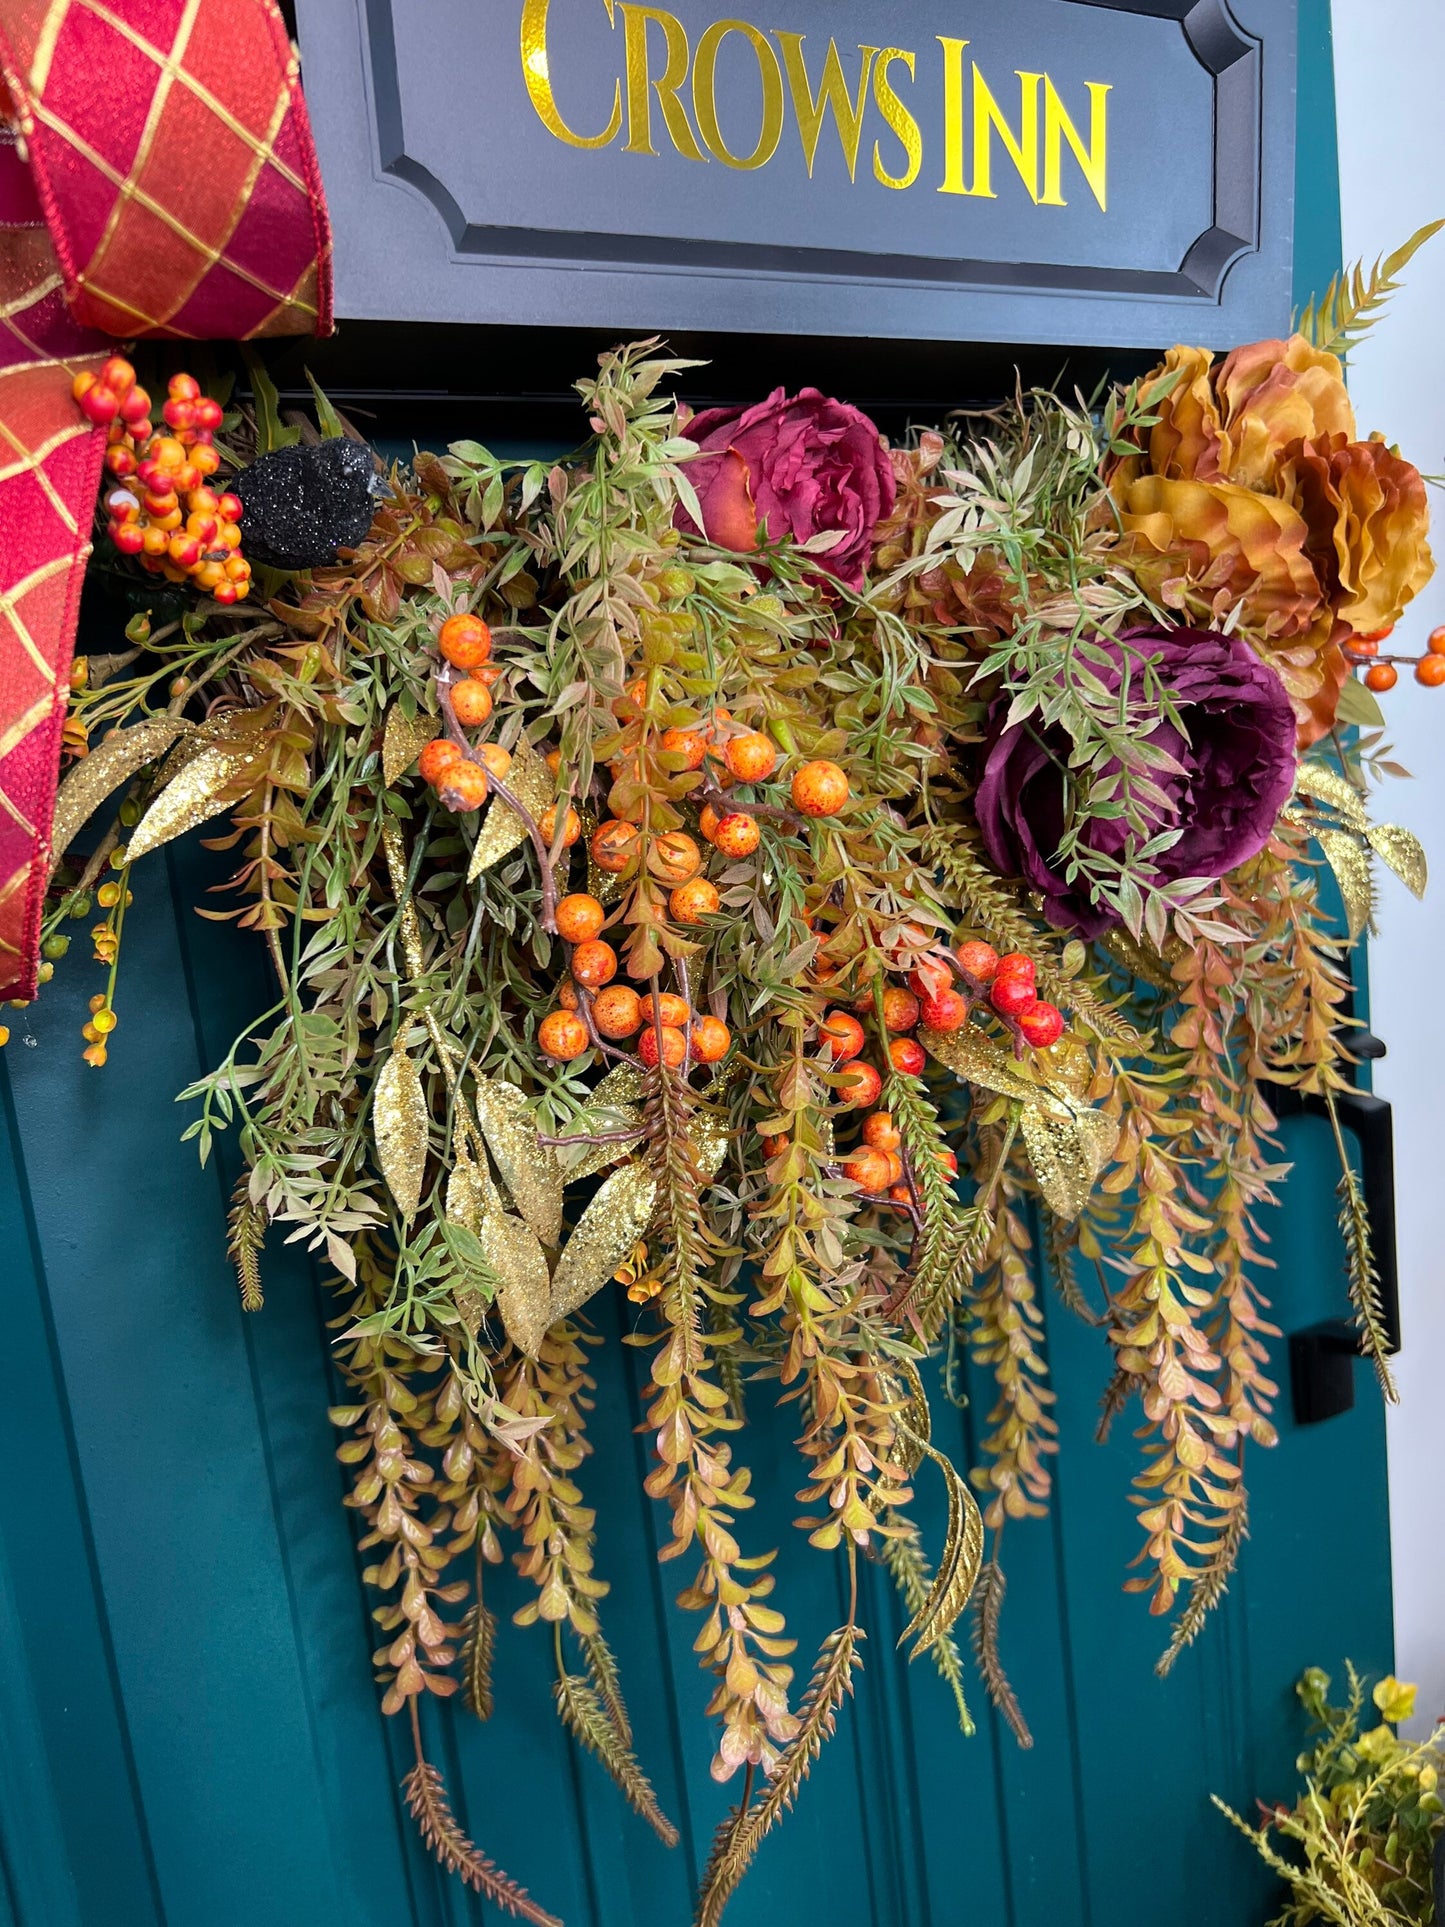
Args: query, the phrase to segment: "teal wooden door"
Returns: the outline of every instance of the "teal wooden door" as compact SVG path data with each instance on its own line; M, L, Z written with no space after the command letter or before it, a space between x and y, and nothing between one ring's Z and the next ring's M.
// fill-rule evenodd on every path
M369 1665L370 1636L331 1426L327 1310L304 1258L272 1248L265 1313L242 1315L223 1253L227 1170L198 1168L173 1097L218 1056L265 993L257 948L189 912L207 880L205 853L183 844L141 870L127 927L122 1026L104 1074L81 1066L79 1034L94 973L71 958L0 1059L0 1262L5 1320L4 1476L0 1478L0 1927L461 1927L497 1917L443 1876L418 1845L399 1798L403 1739L380 1717ZM937 1676L895 1656L902 1615L882 1573L865 1570L866 1666L858 1694L790 1821L768 1841L728 1916L739 1927L793 1917L872 1927L1247 1927L1268 1914L1270 1883L1207 1801L1289 1793L1299 1738L1292 1683L1305 1663L1389 1665L1390 1607L1383 1415L1363 1365L1353 1412L1303 1431L1282 1414L1282 1443L1252 1466L1252 1538L1226 1605L1167 1682L1154 1677L1160 1627L1116 1589L1134 1545L1128 1428L1091 1443L1106 1366L1099 1336L1052 1303L1045 1314L1063 1440L1053 1515L1012 1533L1004 1650L1037 1742L1022 1753L975 1692L978 1735L965 1740ZM548 1640L508 1624L508 1577L499 1577L498 1712L488 1726L446 1712L428 1735L466 1828L569 1927L683 1927L725 1793L708 1779L703 1681L655 1560L659 1524L640 1492L644 1453L628 1351L606 1345L587 1487L606 1501L599 1560L643 1761L683 1837L669 1853L628 1812L609 1781L567 1743L552 1713ZM1274 1229L1276 1316L1287 1332L1340 1313L1343 1293L1325 1128L1303 1118L1286 1127L1296 1170ZM1327 11L1305 7L1301 285L1316 286L1333 262ZM805 1651L841 1618L838 1569L796 1544L787 1556L788 1613ZM795 1460L786 1414L757 1446L760 1543L793 1539ZM966 1463L973 1412L938 1402L942 1445ZM609 1342L630 1310L620 1298L596 1301Z

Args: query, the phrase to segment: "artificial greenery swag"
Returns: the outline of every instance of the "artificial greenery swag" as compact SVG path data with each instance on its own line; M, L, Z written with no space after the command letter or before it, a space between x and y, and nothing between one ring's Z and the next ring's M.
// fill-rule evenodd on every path
M89 1062L125 1055L115 991L127 908L151 850L200 825L237 860L228 895L200 910L258 934L274 964L275 1000L187 1096L202 1157L227 1132L245 1161L230 1220L243 1306L262 1309L267 1236L303 1241L335 1278L345 1404L335 1410L376 1616L382 1701L416 1736L406 1795L425 1840L462 1879L527 1920L551 1918L463 1835L423 1745L422 1703L448 1697L485 1720L493 1701L487 1568L510 1556L536 1591L516 1617L555 1642L557 1713L663 1839L675 1839L635 1751L594 1560L608 1523L587 1486L592 1296L624 1289L649 1352L650 1494L664 1511L716 1723L715 1775L742 1787L708 1862L697 1919L713 1923L845 1708L860 1655L856 1561L882 1561L965 1723L964 1606L986 1690L1028 1741L998 1650L1009 1541L1047 1511L1057 1441L1038 1293L1046 1282L1097 1331L1106 1417L1138 1427L1139 1562L1123 1583L1168 1617L1167 1668L1223 1593L1245 1535L1247 1454L1274 1441L1261 1217L1283 1178L1270 1087L1333 1099L1351 1080L1345 958L1323 879L1338 877L1352 940L1369 925L1373 857L1423 888L1419 846L1367 810L1386 759L1370 690L1395 678L1382 638L1430 570L1420 476L1384 442L1359 439L1336 355L1371 291L1344 287L1303 335L1228 356L1177 348L1150 377L1089 402L1036 393L889 448L862 414L814 392L691 417L668 393L685 368L645 342L610 353L580 389L590 439L563 462L503 462L472 441L363 478L371 526L333 563L286 575L243 553L265 524L254 468L225 496L208 481L295 437L258 368L255 405L225 415L179 377L157 436L118 363L88 406L117 409L98 568L140 608L118 647L76 664L46 946L53 960L81 918L108 973L86 1029ZM848 1570L850 1608L799 1687L785 1614L791 1560L750 1531L749 1407L777 1399L794 1414L801 1534ZM919 1363L952 1344L991 1368L998 1387L973 1466L955 1467L933 1444ZM1367 1222L1346 1160L1341 1199L1360 1340L1388 1381ZM909 1509L918 1479L945 1482L947 1537L927 1545ZM323 447L348 433L322 398Z

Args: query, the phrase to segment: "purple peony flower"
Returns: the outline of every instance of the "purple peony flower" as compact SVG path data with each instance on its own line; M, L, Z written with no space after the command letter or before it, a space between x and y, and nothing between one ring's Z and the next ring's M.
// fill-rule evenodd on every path
M1172 757L1180 769L1150 773L1168 801L1153 811L1150 833L1179 829L1178 840L1152 860L1154 881L1222 876L1263 849L1294 781L1296 727L1290 700L1274 671L1240 638L1192 629L1139 628L1098 642L1120 665L1112 676L1100 665L1090 665L1104 681L1121 682L1125 645L1135 659L1152 659L1187 734L1162 719L1144 739ZM1051 923L1094 938L1119 921L1116 912L1094 900L1083 877L1067 882L1057 853L1066 827L1064 773L1072 745L1063 729L1029 723L1003 727L1009 700L1001 696L993 712L975 808L989 858L1005 875L1018 876L1041 894ZM1131 832L1120 819L1098 818L1084 829L1083 844L1107 856L1124 858Z
M698 494L706 537L716 545L745 552L756 549L760 524L773 542L789 534L800 541L824 531L843 530L844 540L816 558L819 567L855 589L861 589L872 552L874 527L895 505L895 481L887 450L875 425L857 409L806 387L789 400L781 386L765 401L746 409L709 409L695 416L685 430L701 449L685 471ZM691 527L690 519L679 513L679 524Z

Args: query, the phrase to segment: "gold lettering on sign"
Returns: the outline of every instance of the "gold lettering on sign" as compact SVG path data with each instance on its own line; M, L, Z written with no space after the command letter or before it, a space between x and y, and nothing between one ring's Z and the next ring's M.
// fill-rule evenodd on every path
M685 30L674 16L662 10L623 2L629 136L624 152L657 155L652 143L650 96L655 91L669 137L678 152L689 159L705 163L707 156L700 150L678 93L689 72L690 52ZM654 78L650 72L648 31L649 23L662 28L666 60L661 78Z
M976 62L973 66L973 150L974 178L969 193L981 198L998 198L991 184L992 134L997 131L1032 200L1038 203L1038 114L1040 74L1018 71L1021 88L1021 121L1019 134L1016 139Z
M524 0L521 18L521 57L524 80L534 109L544 125L558 139L577 148L594 149L609 145L620 130L622 118L622 90L620 81L614 83L613 103L608 124L601 134L590 136L577 135L564 121L556 102L551 83L547 36L549 0ZM610 23L614 21L614 0L604 0Z
M1086 83L1090 99L1090 136L1087 150L1066 110L1051 78L1044 76L1044 191L1040 199L1042 205L1066 206L1061 190L1062 140L1066 139L1102 212L1107 210L1107 97L1110 85L1092 82Z
M814 94L803 50L804 35L779 31L775 36L782 47L791 96L800 131L808 176L812 178L819 139L826 114L831 108L851 181L855 176L871 67L878 48L859 45L860 71L855 99L849 95L836 43L829 38L818 92Z
M871 154L872 178L888 190L908 190L918 179L923 165L926 124L941 134L942 177L937 192L961 197L999 199L995 178L996 142L1034 206L1063 207L1066 146L1101 212L1108 210L1108 113L1112 83L1087 81L1088 135L1086 140L1051 74L1014 69L1020 90L1016 126L975 60L964 70L968 39L936 35L941 54L941 128L908 104L893 77L897 67L906 71L910 99L919 78L917 56L911 49L859 44L856 85L850 87L836 40L814 41L812 72L803 34L774 29L772 37L740 17L719 19L702 31L694 51L682 21L669 11L632 0L602 0L612 27L620 4L623 28L623 76L615 80L609 117L601 133L578 134L563 117L554 94L549 39L550 0L521 0L520 42L523 80L540 123L557 139L579 149L602 149L615 141L626 121L625 153L655 157L653 100L674 152L704 164L710 155L736 171L758 171L776 157L790 100L808 176L813 179L825 122L832 117L850 180L854 182L870 114L875 110L888 138L873 139ZM745 42L758 66L762 110L756 140L749 152L734 151L723 131L718 108L718 64L732 36ZM692 120L682 98L685 86L691 94Z
M772 45L762 33L742 20L720 20L709 27L700 38L693 61L692 94L695 120L709 150L726 165L743 171L759 168L772 158L780 140L784 114L783 78ZM716 65L719 48L729 34L739 34L749 42L758 63L762 88L762 119L757 141L751 153L741 157L730 152L719 126L716 99Z
M907 189L916 179L922 166L922 141L918 122L894 89L888 77L888 69L895 60L906 65L911 80L915 75L915 56L913 52L897 48L885 48L878 54L873 73L874 97L883 119L902 144L907 165L902 175L890 174L884 166L879 143L875 141L873 149L873 174L880 183L892 189Z
M944 58L944 177L938 192L963 195L968 192L963 173L963 129L964 119L962 65L962 55L969 41L938 35Z

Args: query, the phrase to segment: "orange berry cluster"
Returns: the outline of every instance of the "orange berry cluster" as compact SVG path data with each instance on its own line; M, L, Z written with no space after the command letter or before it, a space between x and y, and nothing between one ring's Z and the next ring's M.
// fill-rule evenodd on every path
M629 985L614 983L619 963L614 948L599 936L607 915L600 901L586 892L564 896L556 911L557 931L571 946L570 979L559 992L561 1007L544 1017L538 1029L538 1044L546 1055L565 1063L582 1055L593 1041L588 1023L580 1013L584 998L591 1025L599 1037L619 1042L641 1033L636 1052L645 1066L679 1068L689 1061L710 1065L722 1061L732 1044L729 1027L714 1015L694 1013L685 998L668 992L659 995L656 1005Z
M842 1172L870 1197L883 1197L906 1210L918 1203L913 1188L908 1182L903 1155L902 1138L891 1113L878 1111L869 1114L862 1125L862 1143L843 1161ZM958 1175L958 1162L954 1153L939 1146L936 1153L940 1165L951 1179Z
M108 424L107 470L118 484L106 496L108 538L122 554L136 557L145 569L175 582L190 580L225 606L249 596L251 565L240 552L242 503L233 493L216 491L207 485L221 463L212 438L223 417L220 404L202 395L196 379L183 373L171 378L163 410L164 432L153 431L150 396L136 384L134 368L117 355L98 370L77 375L71 392L90 420Z
M488 623L472 613L460 612L447 617L438 631L437 646L446 663L466 673L443 685L455 719L462 729L478 729L488 723L493 713L492 687L501 672L491 661L492 637ZM432 740L423 748L418 765L422 778L435 789L442 804L456 814L478 810L488 797L491 779L505 781L513 759L508 751L489 742L467 749L445 735ZM555 825L543 825L543 833L550 838Z
M1399 680L1397 663L1413 664L1415 681L1423 686L1433 688L1445 685L1445 625L1435 628L1427 638L1427 653L1419 657L1396 655L1380 658L1380 647L1393 633L1393 624L1377 630L1352 636L1345 646L1346 658L1354 665L1368 664L1364 677L1365 685L1376 693L1383 693L1393 688Z

